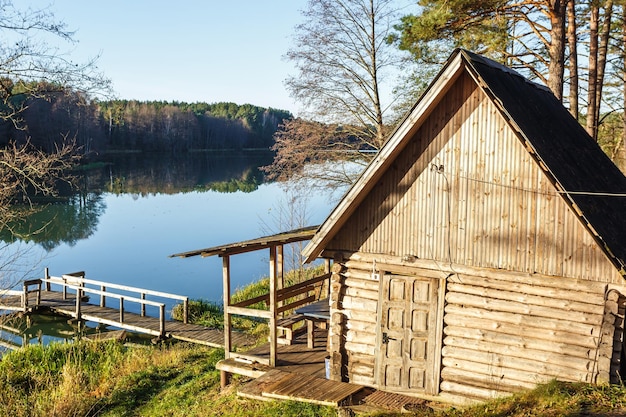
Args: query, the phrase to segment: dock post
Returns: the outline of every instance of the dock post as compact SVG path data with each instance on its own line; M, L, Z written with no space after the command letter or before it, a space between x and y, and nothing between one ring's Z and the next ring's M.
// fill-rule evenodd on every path
M102 285L100 287L100 291L102 292L100 296L100 307L106 307L106 297L104 294L105 291L106 293L106 286Z
M124 321L124 297L120 297L119 300L120 318L120 323L123 323Z
M189 303L188 298L185 298L183 302L183 310L184 308L183 315L183 322L184 324L188 324L189 308Z
M79 321L81 320L81 306L82 290L79 286L76 291L76 320Z
M144 317L145 317L146 313L146 307L144 303L141 303L141 316ZM145 293L141 293L140 297L142 301L146 299L146 297Z
M50 276L49 274L49 270L46 266L44 273L44 274L46 281L46 285L45 287L46 291L50 291L51 289L51 285L49 281Z
M24 282L23 287L23 306L25 312L28 306L28 287L26 282Z
M38 309L41 304L41 287L42 285L41 280L38 280L37 286L38 284L37 297L37 307Z
M166 305L162 304L159 306L160 310L160 336L163 340L165 337L165 306Z

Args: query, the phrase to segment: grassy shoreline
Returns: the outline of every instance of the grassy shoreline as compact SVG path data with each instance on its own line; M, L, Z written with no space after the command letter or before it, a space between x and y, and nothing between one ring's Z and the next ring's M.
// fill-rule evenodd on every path
M30 345L7 354L0 361L0 415L16 417L115 416L212 416L216 415L264 417L279 416L336 416L338 411L334 408L288 401L259 401L237 397L236 392L238 385L247 381L244 377L233 377L233 384L224 391L220 391L220 373L214 365L225 356L223 350L179 342L168 342L154 346L127 345L114 341L95 342L83 339L70 343L57 342L47 346ZM590 416L626 416L626 388L622 385L606 385L596 386L552 381L533 390L466 408L455 408L443 405L427 407L412 414L418 416L461 417ZM222 324L221 306L195 299L191 304L192 321L216 327ZM247 299L267 290L268 282L266 278L239 290L237 297ZM242 320L238 325L265 341L268 327L262 323ZM378 416L394 416L399 414L381 411L363 415Z

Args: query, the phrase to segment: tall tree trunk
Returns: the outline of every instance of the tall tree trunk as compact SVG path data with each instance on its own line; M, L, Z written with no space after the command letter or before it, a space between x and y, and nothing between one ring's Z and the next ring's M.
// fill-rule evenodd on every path
M576 30L577 28L576 19L575 0L568 0L567 11L568 21L567 30L567 34L569 53L569 72L570 76L569 89L569 98L570 112L574 118L578 120L579 114L578 94L579 86L578 70L577 49L577 37Z
M550 32L551 39L549 49L550 59L548 69L548 86L555 96L561 101L563 97L564 69L565 69L565 45L566 33L565 28L567 4L568 0L551 0L550 5L551 9L550 14L551 27Z
M595 123L595 119L597 112L597 79L598 71L598 34L599 12L599 7L596 2L592 2L590 12L589 31L590 29L589 52L588 91L588 105L586 119L586 128L591 137L597 141L597 123Z
M622 117L623 123L620 150L619 150L616 163L625 174L626 172L626 111L622 111ZM622 54L622 68L623 86L622 90L623 98L623 108L626 109L626 54ZM626 7L623 7L622 12L622 49L626 52Z
M600 119L600 113L605 72L606 67L609 41L612 15L613 9L613 0L606 0L604 11L604 17L599 43L598 52L596 92L596 104L594 120L596 135L599 127Z

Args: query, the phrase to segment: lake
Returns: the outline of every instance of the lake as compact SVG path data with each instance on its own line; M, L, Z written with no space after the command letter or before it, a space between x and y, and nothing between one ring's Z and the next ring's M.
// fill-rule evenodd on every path
M28 250L14 276L41 277L46 267L53 276L84 270L88 278L221 302L222 288L221 257L170 258L169 255L258 237L304 226L321 224L337 201L337 195L308 189L298 189L295 184L265 183L257 167L271 163L271 155L250 153L232 154L201 153L175 158L156 155L131 154L107 158L105 167L90 171L81 178L81 190L76 193L64 193L64 199L48 206L41 212L27 218L10 233L5 230L0 238L9 244L5 251L5 258L12 252ZM258 251L231 257L233 287L239 287L268 275L269 251ZM27 273L33 265L37 269Z

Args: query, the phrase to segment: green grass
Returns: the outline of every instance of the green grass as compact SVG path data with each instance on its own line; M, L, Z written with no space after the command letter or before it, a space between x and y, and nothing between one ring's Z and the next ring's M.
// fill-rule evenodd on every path
M336 409L291 401L256 401L236 396L236 389L245 379L235 377L232 386L220 392L220 376L214 365L223 357L223 350L180 343L170 345L141 347L125 346L114 341L98 342L80 341L75 343L58 343L45 347L32 345L6 355L0 363L0 415L41 417L90 416L116 417L125 416L259 416L336 416ZM553 381L534 390L467 408L437 407L429 414L422 411L413 415L430 415L442 417L536 417L611 416L623 415L626 411L626 389L622 386L576 384ZM392 416L398 413L377 412L365 415L374 416Z
M74 343L55 343L48 346L31 345L5 355L0 362L0 416L31 417L100 416L106 417L135 416L250 416L255 417L286 416L323 417L336 415L336 409L291 401L259 401L241 398L236 395L237 387L248 380L234 376L232 385L224 391L220 391L220 374L214 365L224 357L223 350L182 343L163 344L158 346L128 346L112 341L95 342L78 341ZM470 407L450 407L439 404L428 413L423 411L412 414L417 416L452 417L527 417L626 416L626 387L619 385L604 385L596 386L552 381L533 390ZM221 326L223 318L221 306L203 300L195 300L190 303L190 317L192 321ZM262 280L236 292L235 299L243 300L267 292L267 280ZM268 329L266 325L249 320L249 331L261 334ZM364 415L386 417L400 415L399 413L379 412ZM288 278L294 282L303 278L294 275ZM182 314L182 307L176 307L173 314Z
M240 416L332 416L335 412L330 408L292 402L262 402L242 399L236 396L234 387L220 393L220 375L214 366L223 356L222 350L179 343L160 347L126 347L116 342L97 342L82 341L74 343L58 343L45 347L33 345L8 354L0 362L0 416L64 416L198 416L217 415Z

